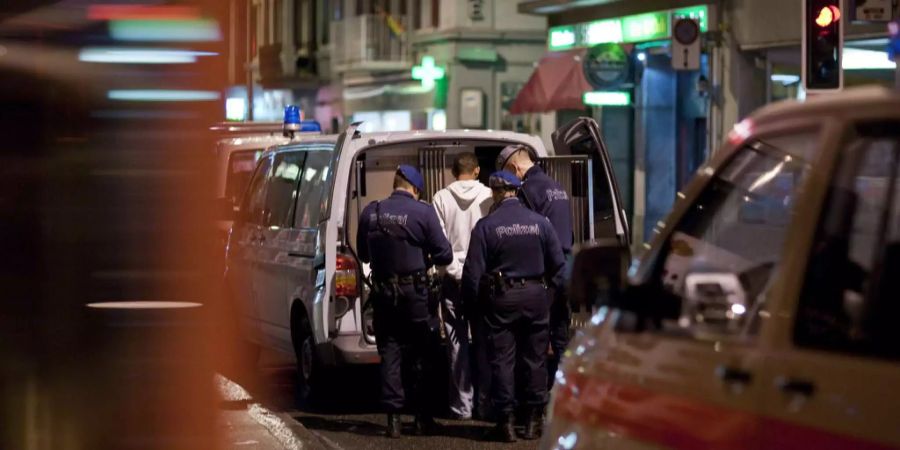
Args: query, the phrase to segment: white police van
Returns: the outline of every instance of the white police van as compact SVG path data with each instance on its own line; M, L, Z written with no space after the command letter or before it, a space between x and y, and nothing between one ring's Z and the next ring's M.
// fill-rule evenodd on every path
M421 199L427 201L453 179L449 169L454 155L470 150L479 157L484 178L494 171L494 160L505 145L520 144L534 151L549 174L559 179L571 194L576 241L589 241L599 234L627 239L628 231L608 156L594 121L586 118L558 131L556 153L567 155L549 157L540 139L530 135L501 131L473 130L361 133L355 123L339 136L300 136L287 144L274 147L262 154L244 197L229 242L226 277L228 293L239 306L243 336L249 342L297 357L301 398L320 380L323 367L347 364L368 364L378 362L370 311L364 308L367 292L364 278L368 271L356 258L355 239L358 217L365 204L389 196L395 171L399 164L416 165L424 175L426 187Z

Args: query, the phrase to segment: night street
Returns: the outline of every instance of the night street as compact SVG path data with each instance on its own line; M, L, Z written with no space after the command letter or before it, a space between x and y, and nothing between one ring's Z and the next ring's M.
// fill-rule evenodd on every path
M377 366L344 367L335 373L332 386L341 388L341 392L316 407L297 408L293 400L296 374L295 366L289 361L274 353L264 353L261 358L257 381L250 381L246 375L234 377L234 381L247 388L254 401L258 401L275 413L284 413L311 432L326 449L413 449L430 448L451 450L460 449L536 449L538 441L520 441L512 445L485 441L483 437L493 424L486 422L438 419L445 429L442 436L415 436L405 435L398 440L385 437L385 416L379 409L377 395L379 387ZM405 431L410 432L412 416L405 416Z

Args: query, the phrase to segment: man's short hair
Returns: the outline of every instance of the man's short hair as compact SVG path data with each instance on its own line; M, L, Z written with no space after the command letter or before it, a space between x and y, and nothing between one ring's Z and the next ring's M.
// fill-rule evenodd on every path
M472 152L464 152L456 156L453 162L452 169L452 173L455 178L457 178L462 174L474 174L475 170L479 167L479 162L477 156Z

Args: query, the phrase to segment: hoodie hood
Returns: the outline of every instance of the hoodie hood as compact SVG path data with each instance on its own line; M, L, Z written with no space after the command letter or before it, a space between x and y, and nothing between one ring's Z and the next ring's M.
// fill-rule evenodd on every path
M491 191L478 180L464 180L462 181L455 181L445 188L451 193L460 209L466 210L477 200L483 200L485 193Z

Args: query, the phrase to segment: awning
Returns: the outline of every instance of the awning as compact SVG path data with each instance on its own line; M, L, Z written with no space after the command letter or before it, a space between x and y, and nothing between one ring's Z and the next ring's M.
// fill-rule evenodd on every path
M538 113L566 109L584 109L583 98L584 93L593 89L585 77L582 62L587 49L581 49L547 53L538 63L537 67L510 107L510 114Z

